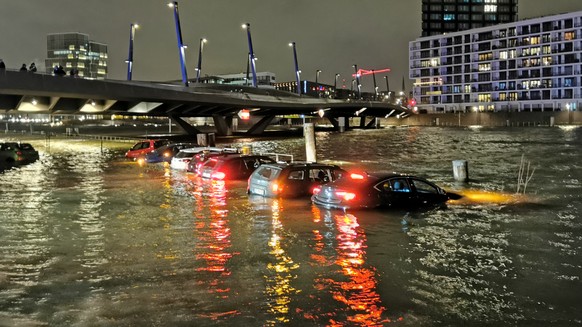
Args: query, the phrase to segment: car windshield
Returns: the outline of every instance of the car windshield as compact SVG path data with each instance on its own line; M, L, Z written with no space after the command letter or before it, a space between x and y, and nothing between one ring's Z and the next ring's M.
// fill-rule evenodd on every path
M268 180L271 180L276 178L281 170L273 167L266 166L262 166L257 169L256 175L260 176Z

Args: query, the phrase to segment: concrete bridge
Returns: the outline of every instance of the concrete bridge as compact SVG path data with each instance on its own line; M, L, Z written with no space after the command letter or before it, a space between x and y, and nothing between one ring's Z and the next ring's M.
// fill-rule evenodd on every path
M380 101L372 101L316 98L270 89L218 84L191 84L190 88L179 84L158 82L104 80L92 80L80 78L55 76L37 73L13 71L0 71L0 112L9 113L29 113L65 115L87 114L102 115L114 114L123 115L161 116L171 118L189 134L198 134L198 130L182 118L189 117L212 117L217 130L217 135L232 135L232 119L243 109L249 110L251 115L261 119L246 133L253 134L260 134L276 116L288 115L325 116L339 131L348 127L348 117L362 116L360 127L372 126L375 121L374 117L407 116L413 113L406 108ZM366 117L372 118L369 122Z

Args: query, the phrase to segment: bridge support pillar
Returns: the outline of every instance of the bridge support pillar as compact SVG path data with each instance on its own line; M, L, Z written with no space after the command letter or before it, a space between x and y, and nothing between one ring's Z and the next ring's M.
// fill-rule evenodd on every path
M366 128L379 128L380 126L380 119L377 117L373 117L373 118L366 126Z
M169 118L173 121L188 134L191 135L195 135L201 133L198 129L188 123L181 118L176 116L170 115Z
M365 128L366 126L366 116L361 116L360 119L360 128Z
M266 128L275 117L276 116L265 116L258 122L249 129L246 133L246 134L253 135L259 135L264 132Z
M217 131L217 134L221 136L230 136L233 134L232 127L233 122L233 118L232 116L224 117L226 116L214 115L212 116L214 123L215 127Z

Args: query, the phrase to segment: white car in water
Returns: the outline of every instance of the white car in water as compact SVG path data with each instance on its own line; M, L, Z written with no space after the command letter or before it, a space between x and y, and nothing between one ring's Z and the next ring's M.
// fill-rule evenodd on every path
M194 147L180 150L172 159L170 165L171 168L177 170L186 170L191 160L197 155L205 153L212 153L235 152L238 150L229 148L209 147Z

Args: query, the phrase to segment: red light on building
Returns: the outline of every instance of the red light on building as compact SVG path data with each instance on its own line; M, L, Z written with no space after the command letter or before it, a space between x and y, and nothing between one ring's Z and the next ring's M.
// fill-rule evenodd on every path
M249 110L245 109L243 109L239 111L238 116L243 120L249 120L250 118L250 114Z

